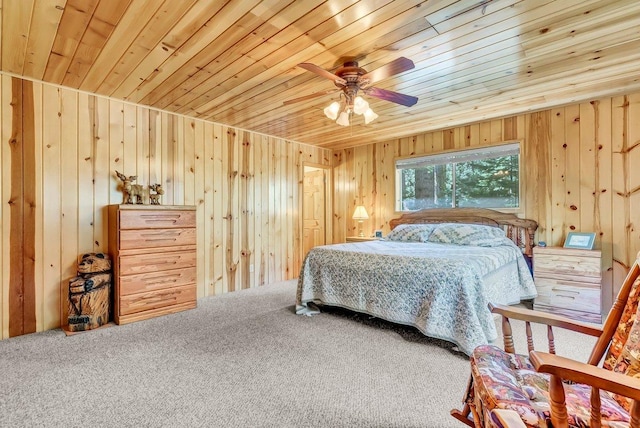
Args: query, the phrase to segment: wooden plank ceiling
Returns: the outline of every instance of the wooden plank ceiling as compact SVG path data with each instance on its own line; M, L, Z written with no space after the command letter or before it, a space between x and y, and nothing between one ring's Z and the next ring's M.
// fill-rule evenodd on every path
M280 137L329 148L340 148L370 143L479 120L640 89L640 2L634 0L294 0L2 0L1 55L2 71ZM323 115L323 108L338 97L338 93L324 94L336 86L330 81L295 65L306 61L333 72L347 60L355 60L369 72L402 56L414 60L415 68L377 82L373 86L418 97L418 104L408 107L365 96L379 118L365 126L361 116L353 116L351 126L341 127ZM316 93L323 94L291 105L282 102Z

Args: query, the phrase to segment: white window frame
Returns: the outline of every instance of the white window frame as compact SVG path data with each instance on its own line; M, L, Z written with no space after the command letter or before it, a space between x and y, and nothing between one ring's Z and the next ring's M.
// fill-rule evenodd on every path
M499 211L508 212L520 212L523 208L522 181L523 170L522 169L522 145L520 140L473 148L457 150L452 150L430 154L395 159L395 208L397 212L410 212L410 210L402 210L402 181L400 175L402 169L408 169L439 165L452 164L459 162L464 162L502 156L518 154L518 169L519 173L518 180L519 187L518 192L518 207L497 207L491 208ZM453 208L455 204L455 169L454 171L452 206Z

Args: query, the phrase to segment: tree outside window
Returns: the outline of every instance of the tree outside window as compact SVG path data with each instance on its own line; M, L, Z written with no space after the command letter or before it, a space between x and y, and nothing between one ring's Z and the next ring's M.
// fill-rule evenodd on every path
M402 211L410 211L429 208L464 207L493 208L519 208L519 142L502 145L399 160L396 163L398 190L399 195L397 208Z

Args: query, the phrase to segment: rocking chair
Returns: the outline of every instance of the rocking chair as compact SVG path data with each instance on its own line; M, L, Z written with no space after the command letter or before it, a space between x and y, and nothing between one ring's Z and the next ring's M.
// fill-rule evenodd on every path
M470 357L471 375L462 410L451 410L452 416L472 427L625 427L640 428L640 320L638 302L640 295L640 267L635 260L602 327L592 324L580 322L552 314L506 306L490 306L491 311L501 315L504 340L504 350L492 345L482 345L476 348ZM555 355L553 326L597 337L594 347L586 364ZM515 354L510 318L525 321L525 326L529 356ZM533 349L531 323L546 323L549 353L539 352ZM601 367L597 366L607 352Z

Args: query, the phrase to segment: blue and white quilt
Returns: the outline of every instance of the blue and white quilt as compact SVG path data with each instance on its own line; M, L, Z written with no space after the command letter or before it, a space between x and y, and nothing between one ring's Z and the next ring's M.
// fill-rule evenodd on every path
M405 240L406 236L393 241L388 240L329 245L313 248L305 258L298 281L296 312L300 314L318 313L307 304L311 302L341 307L368 314L393 322L414 326L426 335L455 343L461 351L469 355L476 346L488 343L498 338L494 320L488 309L488 303L513 304L536 296L535 285L520 249L507 239L487 246L472 245L468 242L462 245L431 242L423 236L415 241ZM434 241L442 241L442 232Z

